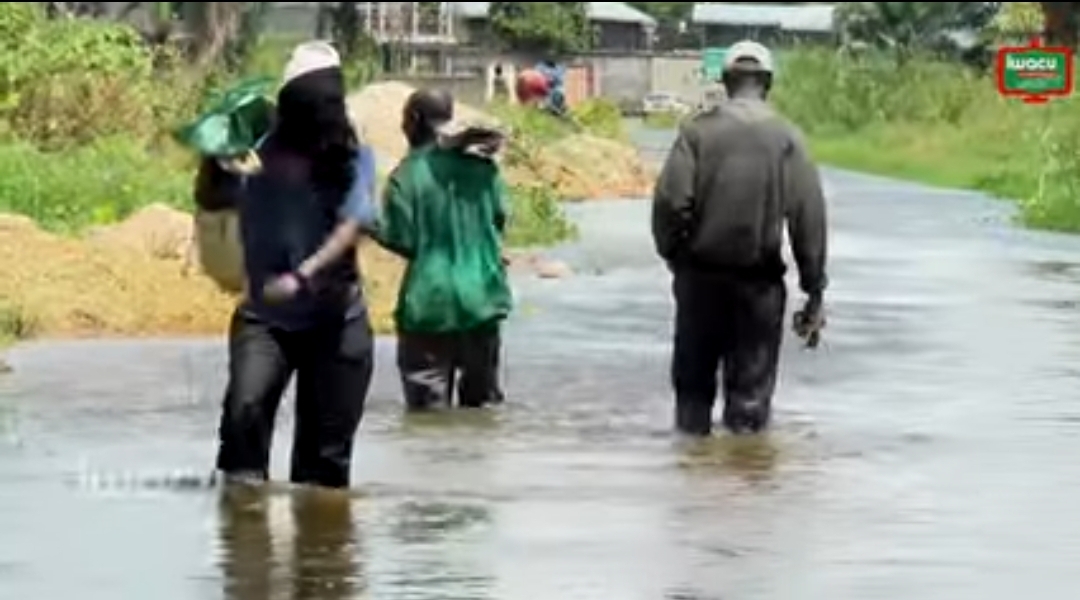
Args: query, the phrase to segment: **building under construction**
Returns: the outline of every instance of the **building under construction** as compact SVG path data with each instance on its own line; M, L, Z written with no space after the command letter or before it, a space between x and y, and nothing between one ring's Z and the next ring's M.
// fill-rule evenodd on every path
M279 2L272 5L269 15L268 31L272 34L290 36L328 35L332 11L342 9L346 3L358 12L359 30L370 36L385 51L385 67L391 72L450 72L453 50L459 42L455 33L454 2L363 2L347 3Z
M393 72L450 72L453 67L451 58L458 43L452 2L357 2L362 30L385 49L388 63L386 67Z

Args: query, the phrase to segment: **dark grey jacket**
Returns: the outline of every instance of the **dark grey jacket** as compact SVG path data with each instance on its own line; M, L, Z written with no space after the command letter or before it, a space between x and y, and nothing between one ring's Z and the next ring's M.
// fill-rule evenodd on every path
M818 173L807 152L800 132L761 100L732 99L691 118L680 131L655 188L652 223L656 251L676 270L681 267L732 272L765 277L782 276L785 270L781 251L785 222L800 275L800 286L808 295L822 292L826 286L827 227L826 206Z

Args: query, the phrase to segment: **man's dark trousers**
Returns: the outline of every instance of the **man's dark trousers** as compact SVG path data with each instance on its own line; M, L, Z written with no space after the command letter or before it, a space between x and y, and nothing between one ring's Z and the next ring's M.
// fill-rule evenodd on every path
M293 374L297 375L295 421L290 480L294 483L339 488L348 486L354 438L362 417L373 368L373 335L366 316L299 331L281 330L239 309L233 316L229 336L229 355L230 382L226 395L220 428L220 444L217 465L224 472L263 479L267 477L275 418L283 394Z
M503 402L504 398L499 379L501 340L499 324L495 323L466 332L438 334L403 332L398 333L397 360L407 407L412 410L445 409L453 404L452 397L456 388L459 406L463 408L478 408Z
M783 332L787 292L782 276L708 271L676 267L672 284L676 310L672 380L676 397L676 426L681 432L694 435L711 434L713 408L718 390L718 375L722 370L723 418L726 428L738 432L759 431L768 424Z

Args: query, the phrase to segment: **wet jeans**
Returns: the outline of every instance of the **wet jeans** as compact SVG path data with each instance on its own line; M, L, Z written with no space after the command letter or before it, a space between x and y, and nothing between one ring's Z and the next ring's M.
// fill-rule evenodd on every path
M456 379L459 407L477 408L502 402L504 398L498 377L501 347L500 333L498 327L486 327L475 331L449 334L398 333L397 360L407 407L416 410L447 407L451 405Z
M295 422L290 480L295 483L335 487L348 487L354 436L362 417L373 370L373 336L366 316L310 330L287 331L276 328L238 310L233 317L229 334L229 382L224 402L220 430L220 443L217 468L228 475L268 477L269 458L275 418L282 396L293 374L297 376Z
M787 291L781 278L754 279L731 275L680 269L674 276L673 287L676 310L672 380L676 397L676 426L682 432L694 435L711 434L713 409L718 389L718 372L722 371L723 420L726 427L736 432L757 431L764 428L769 421L783 330Z

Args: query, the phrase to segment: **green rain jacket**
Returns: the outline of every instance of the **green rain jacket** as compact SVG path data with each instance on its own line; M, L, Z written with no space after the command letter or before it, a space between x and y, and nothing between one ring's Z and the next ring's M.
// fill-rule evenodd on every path
M409 262L399 292L395 316L398 331L412 333L461 333L495 325L510 313L512 297L502 256L502 235L507 219L507 190L497 164L489 158L433 144L410 152L391 173L386 186L383 212L377 238L382 245Z

